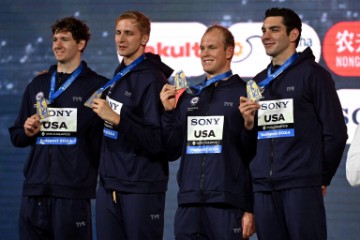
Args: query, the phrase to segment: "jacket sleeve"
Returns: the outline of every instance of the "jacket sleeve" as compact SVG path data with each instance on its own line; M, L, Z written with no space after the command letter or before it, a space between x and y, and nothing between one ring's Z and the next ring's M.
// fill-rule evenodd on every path
M38 136L28 137L25 133L24 128L23 126L28 117L29 117L36 113L36 110L34 106L33 106L29 96L29 87L28 85L24 92L21 103L20 109L17 117L14 123L13 124L9 129L10 137L12 144L16 147L26 147L31 145L35 143L36 141L36 137Z
M159 95L161 89L163 85L159 79L157 79L151 83L143 94L142 99L142 116L137 116L139 115L133 113L127 106L123 106L121 110L120 117L121 118L120 123L118 127L119 132L124 133L128 140L132 142L136 146L144 150L153 155L163 154L164 152L161 139L161 115L163 110ZM157 77L165 78L162 74L162 76L158 75ZM166 80L164 78L164 84Z
M246 191L245 193L247 198L246 200L246 204L244 208L244 210L245 212L254 213L253 204L254 206L254 197L252 185L252 180L251 173L249 169L247 169L246 174L244 177L246 179L247 183Z
M257 147L257 128L255 124L254 123L254 128L251 130L243 129L241 138L242 142L243 148L244 149L246 150L244 155L245 157L246 164L249 164L251 160L252 160L256 153ZM240 125L243 126L244 126L244 124Z
M162 139L163 143L166 153L166 155L169 161L173 161L179 158L180 157L182 152L183 146L184 137L182 135L182 129L180 119L178 114L180 113L180 108L179 110L180 105L177 105L179 106L175 109L171 111L165 111L163 114L161 119L162 123Z
M346 177L350 185L354 187L356 186L360 186L360 125L358 125L355 132L354 136L347 155L346 166Z
M346 145L347 135L347 129L340 102L335 86L335 84L330 74L326 70L320 67L315 70L314 77L310 80L315 84L313 93L315 110L318 114L319 119L322 126L323 138L323 165L322 184L326 186L329 185L340 163L344 149Z

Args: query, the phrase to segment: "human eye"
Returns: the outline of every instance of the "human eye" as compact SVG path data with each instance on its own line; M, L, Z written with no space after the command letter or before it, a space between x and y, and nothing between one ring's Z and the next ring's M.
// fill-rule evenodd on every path
M131 31L125 31L125 34L129 36L133 35L135 34Z
M280 28L278 27L274 27L270 28L272 32L279 32Z

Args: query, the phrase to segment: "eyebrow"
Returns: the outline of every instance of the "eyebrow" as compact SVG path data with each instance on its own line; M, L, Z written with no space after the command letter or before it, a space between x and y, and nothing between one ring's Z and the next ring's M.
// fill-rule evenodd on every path
M267 27L262 26L261 30L262 29L263 30L268 29L272 30L281 28L281 26L279 25L272 25L272 26L265 28Z
M131 33L135 32L133 30L125 29L115 29L116 32L130 33Z

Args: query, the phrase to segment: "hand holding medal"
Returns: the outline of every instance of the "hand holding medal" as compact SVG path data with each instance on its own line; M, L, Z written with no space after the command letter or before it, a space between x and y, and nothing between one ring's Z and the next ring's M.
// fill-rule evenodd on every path
M246 89L247 91L247 98L253 101L258 101L263 97L260 90L258 86L254 80L249 80L247 83Z
M181 70L177 72L174 77L174 84L176 91L175 99L176 99L175 103L175 107L176 107L178 100L183 93L189 86L188 86L185 74L182 70Z
M35 108L36 106L36 111L40 119L43 119L48 117L49 116L47 104L46 99L43 97L42 97L36 100Z
M188 88L190 86L188 86L185 74L182 70L181 70L177 72L174 77L174 82L175 88L176 90Z
M101 96L103 91L102 89L98 89L98 90L94 92L90 98L88 99L87 100L84 104L84 106L91 108L92 105L95 99L99 99Z

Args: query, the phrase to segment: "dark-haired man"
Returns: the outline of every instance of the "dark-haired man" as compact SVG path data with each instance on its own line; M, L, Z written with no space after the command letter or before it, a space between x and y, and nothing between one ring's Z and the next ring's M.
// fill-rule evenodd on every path
M91 204L90 199L95 197L102 128L103 121L91 109L84 106L84 102L91 96L94 91L106 83L106 79L91 70L81 58L83 52L90 38L89 28L85 23L73 17L68 17L56 21L52 28L52 47L57 63L46 72L35 77L26 87L18 116L13 125L9 129L12 143L17 147L31 147L30 153L24 168L25 177L19 222L20 239L57 239L61 240L78 239L92 240Z
M295 240L312 239L323 240L327 239L326 218L323 198L341 160L347 137L347 131L335 85L330 73L317 63L310 48L305 49L302 53L297 53L296 48L299 42L301 34L301 19L293 10L284 8L273 8L266 11L262 27L262 41L267 55L271 56L271 62L268 67L257 75L254 79L263 90L262 97L258 103L241 96L239 108L245 119L245 128L250 129L257 128L258 136L257 153L250 165L253 180L254 196L254 210L257 235L260 240L268 239L285 240L290 239Z

